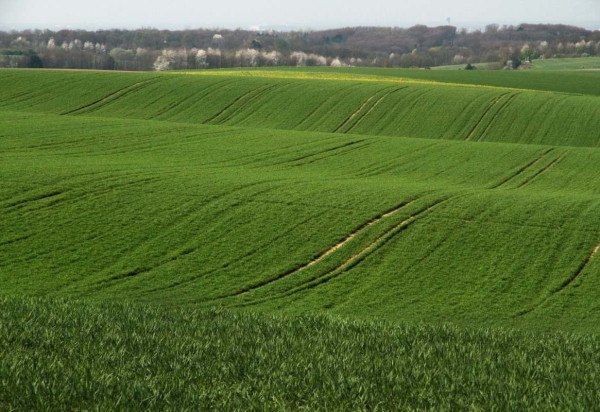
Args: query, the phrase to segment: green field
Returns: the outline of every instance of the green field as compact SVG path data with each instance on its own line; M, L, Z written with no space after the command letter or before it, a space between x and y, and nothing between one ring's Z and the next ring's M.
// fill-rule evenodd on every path
M478 86L454 81L449 77L411 78L401 75L406 72L336 72L325 75L314 71L303 72L291 71L236 71L184 73L171 75L138 74L38 72L0 72L0 80L6 83L0 103L0 110L50 113L55 114L152 120L269 129L442 139L578 146L595 146L599 145L600 114L595 87L600 95L600 73L587 73L585 78L576 77L560 86L566 92L554 93L549 90L534 90L522 79L507 76L502 87L495 85ZM575 94L580 87L589 90L589 94ZM551 81L561 81L560 76ZM443 72L428 72L432 75Z
M498 62L489 62L487 63L473 63L472 66L474 66L476 70L497 70L502 69L502 64ZM454 64L439 66L435 66L430 69L435 70L464 70L467 64L463 63L464 64Z
M537 59L533 61L532 68L539 70L596 70L600 69L600 56L589 56L591 57L569 58Z
M162 74L0 70L0 278L5 316L0 319L2 353L0 408L82 408L128 398L121 408L201 404L220 408L266 404L275 409L340 405L340 409L400 406L415 408L548 409L588 409L597 403L597 336L600 326L600 169L600 72L528 72L502 72L292 69L215 71ZM107 378L107 371L125 354L109 343L100 345L98 363L85 367L93 343L80 332L115 323L133 362ZM228 373L238 381L219 381L208 369L183 370L187 358L195 362L220 349L211 345L216 335L226 353L213 365L242 365ZM298 364L330 351L322 369L298 383L298 399L284 391ZM136 393L116 387L146 363L153 365ZM75 358L43 357L47 334L51 353L72 335ZM282 337L272 345L294 346L291 361L260 358L279 349L270 345L268 336ZM399 364L382 367L388 379L359 365L385 361L387 347ZM425 344L425 364L411 362L405 341ZM398 370L424 368L412 387L396 393L405 383ZM179 354L174 342L199 338L206 347ZM179 383L164 382L167 365L179 365ZM253 354L236 360L235 341L243 339ZM73 362L72 372L51 385L58 366ZM162 338L170 351L145 356L155 341ZM147 328L158 328L155 338L138 342L129 335L146 336ZM336 370L336 364L357 361L356 370ZM50 330L42 320L56 311L55 324ZM324 338L313 343L304 326ZM262 325L262 335L252 336L252 323ZM214 330L201 323L218 317ZM13 322L32 326L14 332ZM360 346L373 341L374 353ZM15 360L32 351L27 363ZM280 366L282 375L266 376ZM32 379L40 385L23 388Z
M5 410L337 410L565 410L594 409L600 400L597 388L600 359L600 346L597 339L561 333L543 336L506 330L473 329L428 325L396 325L383 322L361 322L321 316L284 317L234 313L225 311L165 310L161 308L119 304L96 305L32 299L0 298L0 383L0 409Z
M600 56L590 56L588 57L552 58L544 59L538 59L532 60L531 64L525 66L526 69L561 71L567 70L569 71L592 70L596 70L600 69ZM485 70L496 70L501 69L501 65L498 63L475 63L474 65L476 69ZM462 70L466 67L464 63L459 65L450 65L433 67L434 70Z

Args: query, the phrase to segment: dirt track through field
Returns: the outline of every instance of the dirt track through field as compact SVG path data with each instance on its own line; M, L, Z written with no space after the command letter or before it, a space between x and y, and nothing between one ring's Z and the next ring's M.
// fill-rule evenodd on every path
M97 110L97 109L118 99L133 92L137 91L151 83L153 83L164 79L157 77L144 81L138 82L120 89L100 99L75 109L71 110L61 113L61 115L71 115L75 114L86 113Z
M495 189L500 187L511 181L522 174L522 173L531 168L541 161L551 152L555 150L554 148L551 148L542 153L542 155L536 158L520 168L515 172L502 180L498 183L488 188L491 189Z
M566 288L573 283L590 263L600 249L600 243L594 247L594 248L586 260L583 262L581 264L573 274L561 284L561 286L552 293L558 293Z
M359 227L351 233L344 239L323 252L305 264L259 283L243 288L231 294L223 296L221 298L237 296L244 294L282 279L296 274L320 262L333 253L345 246L357 236L379 222L394 215L404 208L414 203L416 199L402 203L394 208L385 212Z
M517 188L520 188L528 184L535 179L550 169L563 160L566 155L566 152L561 155L553 160L548 164L539 170L532 176L527 179L517 186Z
M371 96L355 111L342 122L333 132L336 133L340 132L344 133L348 133L367 116L388 96L394 92L406 87L389 87L375 93ZM369 107L369 103L376 98L378 99ZM378 97L379 93L382 95Z
M249 104L268 91L278 86L276 85L267 85L251 90L235 99L222 110L204 122L210 124L221 124L226 122L236 115L240 109L236 107L239 102L243 106Z
M534 311L543 305L551 298L557 294L561 292L570 286L582 273L589 265L596 255L600 250L600 243L594 247L589 255L565 281L563 281L561 285L550 292L550 294L543 298L540 302L529 308L521 311L516 314L516 316L522 316L530 313Z
M507 98L505 102L501 104L501 105L492 116L493 117L489 120L487 125L483 131L477 139L477 141L481 141L481 139L485 136L492 126L498 117L510 104L518 95L518 93L513 93Z
M353 119L367 106L370 101L374 99L376 95L371 95L367 100L363 102L359 108L355 111L338 126L333 132L336 133L340 131L345 125Z
M487 115L499 102L503 97L509 94L509 92L508 92L501 94L494 99L491 104L490 103L478 120L471 129L467 135L464 140L467 141L471 140L475 132L479 126L483 123L484 119ZM503 106L501 106L499 110L501 110Z
M445 198L434 202L420 209L399 223L388 229L365 247L332 269L322 274L312 278L286 291L273 296L242 303L241 306L253 305L261 302L283 298L295 294L304 290L311 289L323 284L339 276L343 273L353 268L374 252L382 247L399 233L405 230L422 216L427 214L441 204L449 200L451 198ZM289 274L297 273L313 265L341 247L337 244L314 260ZM251 290L254 290L267 285L278 279L274 279L273 281L262 284L246 291L225 297L238 296ZM380 216L379 221L385 216L391 216L401 209L401 207ZM339 243L344 244L351 240L352 233L343 241ZM354 236L359 235L356 232Z

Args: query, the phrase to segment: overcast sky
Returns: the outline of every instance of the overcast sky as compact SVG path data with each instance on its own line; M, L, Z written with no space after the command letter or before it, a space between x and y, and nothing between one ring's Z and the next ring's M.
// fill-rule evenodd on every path
M261 0L110 0L0 0L0 29L48 28L55 30L61 28L80 28L87 29L152 27L170 29L195 28L201 27L244 28L259 27L316 29L356 25L407 26L416 24L439 25L450 23L460 27L478 27L489 23L514 24L523 22L538 23L562 23L600 29L600 0L409 0L297 0L291 1Z

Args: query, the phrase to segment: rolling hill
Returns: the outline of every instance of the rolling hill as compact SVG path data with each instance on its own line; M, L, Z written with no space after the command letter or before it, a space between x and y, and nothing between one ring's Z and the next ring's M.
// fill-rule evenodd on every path
M522 88L528 85L514 81L505 87L448 82L449 78L423 79L400 77L335 73L325 76L319 72L279 71L196 72L170 75L73 72L8 72L3 76L7 86L0 101L0 110L38 112L71 115L98 116L272 129L464 140L473 140L579 146L597 146L599 141L600 115L596 96L570 92L556 93ZM597 73L585 73L593 75L584 84L586 88L599 77ZM578 81L562 86L577 90L581 85Z
M341 336L337 344L351 349L345 363L360 358L362 343L372 341L379 352L372 360L406 358L406 345L391 342L422 340L427 354L436 353L404 398L411 408L490 407L476 395L490 374L496 376L487 388L524 385L505 365L546 377L561 369L561 380L545 380L529 403L517 392L491 403L520 408L543 408L554 401L568 409L593 405L598 393L579 381L594 382L598 369L564 365L594 365L600 321L600 101L597 90L600 73L549 73L532 84L530 72L471 76L469 72L306 70L174 72L170 74L0 70L0 276L3 313L1 346L8 355L9 374L0 377L15 394L23 388L9 376L31 376L37 363L45 373L19 404L0 389L0 407L37 408L49 396L64 406L71 395L84 400L126 398L135 406L160 407L172 402L166 394L216 407L234 407L247 400L257 407L269 395L273 406L292 409L317 404L282 395L285 373L271 381L263 375L277 367L267 362L253 369L261 354L282 349L268 346L269 337L290 333L280 343L296 339L295 366L313 358L315 353L333 351L314 380L301 387L301 393L315 391L336 406L338 400L331 389L346 382L352 388L348 408L375 408L376 400L404 384L393 363L380 368L391 377L376 387L358 387L375 376L348 369L358 386L336 378L341 354L331 341L312 346L309 336ZM138 393L115 389L131 372L120 368L113 381L105 372L131 355L136 369L152 364L148 377L162 377L165 365L184 365L181 353L147 355L149 341L136 339L138 322L147 322L155 337L170 348L176 340L200 339L203 346L185 354L197 361L220 348L233 355L216 363L226 369L230 361L240 366L230 376L253 376L254 388L233 380L220 384L207 368L201 372L208 392L198 396L182 389L194 379L183 372L179 387L151 378L138 382ZM54 365L71 362L65 358L38 360L44 345L33 337L45 336L51 349L71 335L77 366L89 359L91 342L79 332L95 328L93 318L119 326L114 342L127 341L121 352L109 341L97 348L102 357L91 367L78 367L53 387ZM481 362L487 365L472 383L458 389L452 376L475 376L462 368ZM246 358L237 352L226 330L246 336L245 348L260 348ZM428 404L418 400L436 388L447 394ZM353 326L313 317L324 314L359 323ZM440 364L448 365L447 380L431 380ZM219 319L213 331L197 326L206 318ZM460 352L461 342L472 342L473 352ZM252 322L262 325L262 335L253 336ZM406 330L384 334L395 325L409 325ZM112 336L103 325L97 336ZM319 379L333 384L315 389ZM54 327L44 326L44 319L54 319ZM543 347L559 348L553 357ZM15 329L15 325L31 325L32 330ZM224 388L236 384L228 399ZM100 385L100 392L86 391L92 385ZM495 363L497 354L511 361ZM271 320L273 313L287 320Z
M584 330L597 323L598 263L594 258L600 240L598 155L600 106L595 96L429 82L346 79L295 78L269 77L269 71L251 74L175 75L10 71L3 74L7 88L1 103L3 203L1 277L6 289L34 295L79 296L207 306L218 305L300 313L318 309L352 316L383 317L392 320L422 320Z

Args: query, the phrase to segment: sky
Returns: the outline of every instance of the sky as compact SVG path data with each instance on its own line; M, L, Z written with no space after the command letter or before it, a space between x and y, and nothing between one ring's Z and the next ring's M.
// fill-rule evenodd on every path
M43 29L94 29L152 27L162 29L209 28L231 28L318 29L360 25L407 27L416 24L438 25L451 24L459 27L478 28L490 23L506 24L531 23L560 23L576 25L592 29L600 29L600 0L428 0L280 0L112 0L0 0L0 30Z

